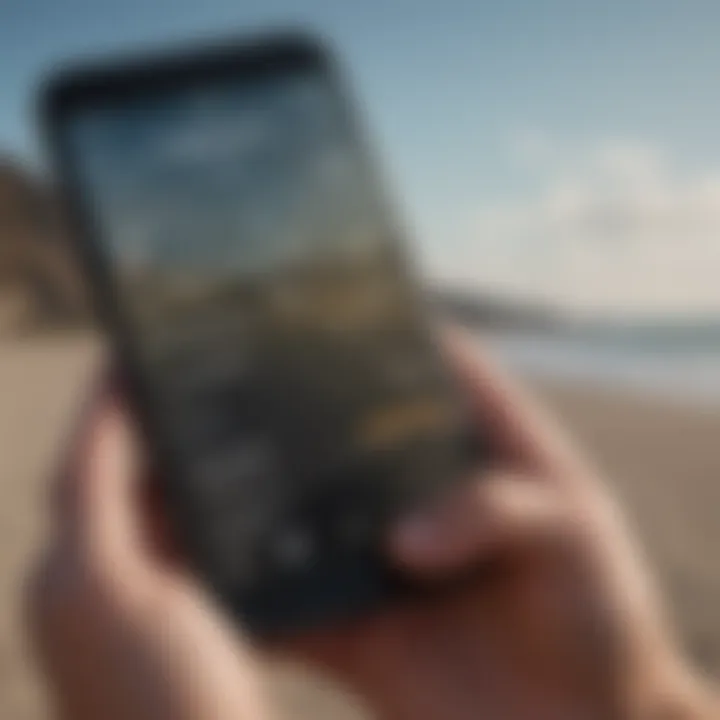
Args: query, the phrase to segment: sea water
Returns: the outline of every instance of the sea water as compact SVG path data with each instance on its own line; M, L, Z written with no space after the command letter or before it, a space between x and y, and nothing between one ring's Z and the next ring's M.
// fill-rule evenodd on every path
M566 331L504 332L478 333L479 340L511 367L536 377L567 381L600 387L616 387L670 398L720 407L720 328L662 327L624 327L615 328L575 329Z

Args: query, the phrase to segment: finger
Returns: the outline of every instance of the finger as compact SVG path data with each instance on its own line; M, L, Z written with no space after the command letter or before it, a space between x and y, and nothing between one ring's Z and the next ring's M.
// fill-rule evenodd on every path
M501 459L506 460L526 471L542 474L561 475L584 468L584 462L574 450L568 438L551 415L547 412L506 372L497 364L471 335L454 327L443 330L443 346L449 362L469 394L471 409L478 421L481 432L487 433L490 445L499 453Z
M141 461L136 441L127 412L118 396L107 390L98 400L88 422L81 442L75 477L67 492L68 514L73 520L75 538L85 552L105 564L126 567L138 558L141 526L141 510L138 498Z
M111 391L112 383L109 373L103 369L92 381L90 390L82 401L75 421L71 425L70 433L64 445L63 454L57 470L50 487L50 504L51 518L61 533L75 527L74 510L74 496L77 491L80 463L85 454L90 430L95 423L96 417Z
M391 555L400 566L420 576L439 576L453 574L509 551L515 551L562 535L568 528L569 515L565 510L561 494L551 487L537 482L531 477L495 473L481 477L458 492L445 503L433 509L401 520L391 538Z

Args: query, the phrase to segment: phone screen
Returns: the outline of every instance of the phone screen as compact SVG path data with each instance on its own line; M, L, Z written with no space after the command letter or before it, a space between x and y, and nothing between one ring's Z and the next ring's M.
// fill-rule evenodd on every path
M119 101L84 105L67 117L63 132L76 168L77 181L93 218L94 238L110 267L116 300L132 337L135 354L156 416L183 471L183 492L201 531L200 548L217 583L238 593L265 579L322 565L320 542L337 555L339 545L360 553L377 543L379 517L412 484L433 483L452 470L449 458L463 416L426 328L427 321L406 268L389 211L339 92L322 72L267 73L258 78L228 77L123 96ZM339 524L334 538L317 539L317 525L330 519Z

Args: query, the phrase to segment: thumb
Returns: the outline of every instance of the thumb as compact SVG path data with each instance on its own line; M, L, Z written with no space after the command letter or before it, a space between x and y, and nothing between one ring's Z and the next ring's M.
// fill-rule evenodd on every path
M419 576L434 577L455 574L507 552L517 552L565 533L569 525L561 495L554 488L540 482L537 478L498 472L480 478L465 486L437 507L401 520L390 538L391 555L397 564Z
M88 557L95 559L104 566L127 570L139 558L141 541L140 494L141 465L140 454L129 416L119 396L107 391L100 395L85 424L72 481L66 489L65 515L72 525L73 535Z

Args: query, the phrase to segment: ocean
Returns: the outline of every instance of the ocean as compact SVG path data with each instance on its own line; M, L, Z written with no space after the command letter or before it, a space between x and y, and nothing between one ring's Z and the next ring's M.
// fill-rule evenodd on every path
M720 408L720 327L710 326L636 327L624 326L567 330L524 332L493 332L479 333L478 338L511 367L524 373L542 378L560 379L601 387L620 388L696 404L700 403Z

